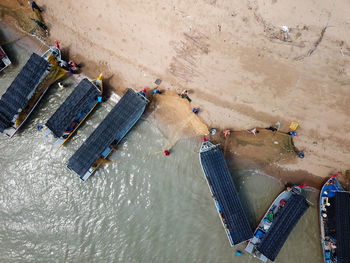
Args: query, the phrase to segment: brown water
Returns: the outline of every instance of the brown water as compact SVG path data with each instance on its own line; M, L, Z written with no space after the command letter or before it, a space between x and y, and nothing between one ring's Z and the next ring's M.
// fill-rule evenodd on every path
M182 140L174 146L172 154L167 158L159 154L152 154L161 150L166 141L157 128L155 121L149 118L141 120L121 144L118 151L112 156L114 163L101 169L85 183L66 168L67 160L97 126L112 107L107 102L99 107L67 145L58 151L53 145L55 139L43 137L37 130L37 124L44 124L74 88L74 81L68 78L69 87L64 89L53 86L22 132L10 140L2 134L0 138L0 182L0 262L260 262L246 254L237 257L234 252L238 249L244 250L243 246L231 248L217 213L199 163L198 154L201 139ZM313 204L294 229L275 262L322 262L317 213L317 193L310 188L307 191L308 198ZM244 207L254 228L274 198L283 190L283 186L276 180L255 171L237 171L231 170ZM3 94L32 52L17 43L5 47L11 58L19 62L0 75L0 94Z

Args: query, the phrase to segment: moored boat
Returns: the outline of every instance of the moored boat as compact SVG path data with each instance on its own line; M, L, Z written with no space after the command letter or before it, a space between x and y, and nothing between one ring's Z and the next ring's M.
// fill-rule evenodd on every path
M221 221L231 246L237 245L250 239L253 235L248 219L242 205L237 191L223 155L220 149L215 145L208 141L204 137L204 141L201 146L199 155L200 163L212 196L214 202Z
M11 64L11 62L4 50L3 50L1 46L0 47L0 72L2 71Z
M52 83L67 75L67 71L60 66L64 62L61 58L61 53L59 49L55 47L51 47L44 55L40 56L34 53L32 55L1 98L0 103L0 132L5 133L8 137L13 137L24 124L43 97Z
M77 173L82 181L86 181L91 175L95 173L106 160L112 152L114 148L138 121L142 115L149 101L141 92L137 92L129 88L124 95L109 113L106 117L68 161L67 168Z
M102 95L103 89L102 74L97 78L90 81L86 78L81 81L63 103L50 118L46 123L46 127L43 129L42 133L46 136L52 133L58 139L55 144L59 148L72 136L89 115L94 109L99 102L102 102Z
M319 217L323 258L325 263L337 263L350 262L350 193L345 191L344 191L337 178L338 174L335 174L329 179L327 181L321 189L319 203Z
M289 188L281 193L272 203L265 214L254 232L254 236L250 239L245 249L249 253L265 263L269 258L273 262L291 231L304 213L308 209L308 205L304 196L302 196L302 188L306 185L300 185Z

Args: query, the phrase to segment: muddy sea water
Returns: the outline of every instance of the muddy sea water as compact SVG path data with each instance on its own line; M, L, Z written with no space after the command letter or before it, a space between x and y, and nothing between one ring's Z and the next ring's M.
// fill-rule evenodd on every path
M71 86L61 89L54 85L22 131L11 140L0 133L0 262L260 262L245 253L241 256L234 255L236 250L244 250L243 244L231 249L216 210L199 163L198 154L201 139L181 140L174 146L172 154L167 158L161 154L157 154L167 142L158 130L155 121L150 118L142 119L121 143L118 150L112 157L113 163L103 167L94 176L83 182L72 172L66 168L67 161L113 107L107 102L97 108L66 146L57 150L53 144L55 140L51 137L44 137L37 129L38 124L44 124L72 91L76 82L72 79L68 79L64 82ZM317 192L309 187L307 191L308 199L313 203L289 237L275 262L322 262L317 213ZM269 205L284 187L278 181L255 171L237 171L231 168L232 174L244 207L249 217L251 226L255 227ZM5 47L11 59L17 63L4 71L0 76L0 95L3 94L31 54L30 50L16 43Z

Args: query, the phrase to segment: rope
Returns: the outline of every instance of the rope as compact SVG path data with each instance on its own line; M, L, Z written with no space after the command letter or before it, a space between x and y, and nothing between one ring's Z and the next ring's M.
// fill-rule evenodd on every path
M167 146L164 148L169 149L171 149L179 140L183 138L183 131L188 123L195 117L194 113L193 115L191 115L184 120L182 122L179 129L175 132L172 138L169 138Z
M156 151L158 152L154 152L143 156L133 158L118 160L114 160L110 162L114 163L118 163L127 162L131 161L138 160L151 157L151 156L156 155L164 152L162 151Z

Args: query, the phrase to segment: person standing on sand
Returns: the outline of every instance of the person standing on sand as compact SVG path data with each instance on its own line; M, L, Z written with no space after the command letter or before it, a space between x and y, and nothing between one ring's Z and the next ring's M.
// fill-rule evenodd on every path
M254 129L247 129L247 132L250 133L254 134L255 137L259 132L256 128L252 128Z
M152 95L161 94L161 91L160 90L156 88L156 90L155 88L152 92Z
M190 103L191 101L191 100L188 95L188 90L184 90L179 94L178 95L182 98L186 98Z
M37 5L35 1L28 1L28 3L32 8L33 13L36 8L39 12L43 12L42 11L38 5Z

